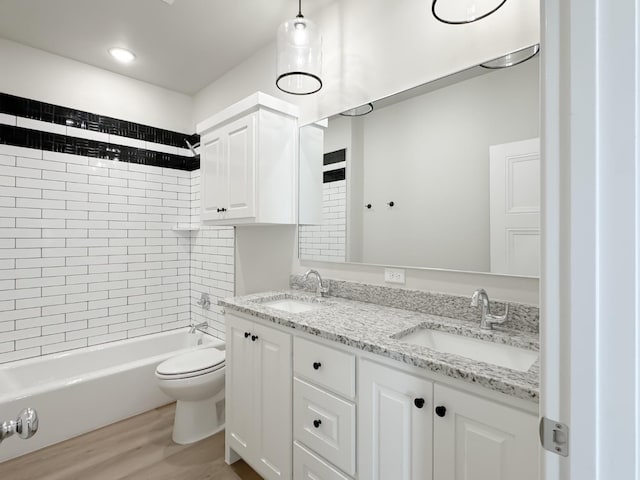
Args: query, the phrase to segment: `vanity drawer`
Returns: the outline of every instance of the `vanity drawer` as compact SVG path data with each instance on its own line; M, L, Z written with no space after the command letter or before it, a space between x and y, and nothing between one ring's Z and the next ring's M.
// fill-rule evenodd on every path
M351 475L355 475L355 425L356 419L355 405L302 380L294 377L294 395L293 399L294 409L293 422L294 438L319 454L345 472Z
M346 476L332 466L323 459L317 456L312 452L297 442L294 442L294 465L293 469L294 479L299 480L351 480L351 478Z
M294 372L299 375L308 379L317 384L349 398L355 398L355 356L326 346L294 336Z

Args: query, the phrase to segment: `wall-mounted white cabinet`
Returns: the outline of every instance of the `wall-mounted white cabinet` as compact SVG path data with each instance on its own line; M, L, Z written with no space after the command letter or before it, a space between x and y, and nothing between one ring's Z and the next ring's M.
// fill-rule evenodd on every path
M298 144L297 107L263 93L258 92L198 124L197 131L201 136L201 194L200 216L202 224L217 225L270 224L295 224L297 220L297 148Z
M266 480L290 480L292 473L292 392L291 335L234 316L226 315L227 348L226 353L226 426L226 461L232 461L231 449L243 458Z

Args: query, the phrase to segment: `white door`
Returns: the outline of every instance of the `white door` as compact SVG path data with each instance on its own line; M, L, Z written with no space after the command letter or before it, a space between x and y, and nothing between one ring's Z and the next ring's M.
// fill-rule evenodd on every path
M358 435L358 451L359 479L364 480L430 480L432 476L432 394L433 384L427 380L364 360L360 364ZM445 480L437 476L436 480Z
M256 422L257 418L256 411L257 406L255 380L255 361L257 349L255 343L251 339L256 333L254 329L255 325L242 319L227 316L226 338L227 342L226 357L226 386L225 393L227 406L226 411L226 439L229 447L244 458L249 459L257 457L258 443Z
M226 127L226 133L228 172L228 204L222 218L248 218L256 216L255 207L256 183L256 154L255 143L257 114L255 113L237 120Z
M539 138L492 146L490 146L490 247L491 273L496 273L531 276L538 276L540 267L540 157Z
M201 221L216 220L220 217L220 209L227 205L228 195L227 162L225 154L224 142L226 135L223 130L218 130L202 136L201 161L201 175L200 182L201 212Z
M434 388L434 478L440 480L538 480L538 443L537 416L508 407L436 384Z
M255 398L255 407L257 416L255 424L259 438L259 463L254 466L265 479L290 479L292 474L292 341L290 335L265 326L254 326L258 339L250 341L256 349L255 364L256 387Z

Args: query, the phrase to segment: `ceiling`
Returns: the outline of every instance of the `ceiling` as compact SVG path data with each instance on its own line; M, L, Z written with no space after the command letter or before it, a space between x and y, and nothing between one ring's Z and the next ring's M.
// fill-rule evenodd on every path
M195 93L275 39L275 33L279 24L297 13L297 1L291 0L0 0L0 37L190 95ZM127 47L137 55L136 61L125 65L116 62L106 51L113 46ZM334 0L306 0L302 10L309 15Z

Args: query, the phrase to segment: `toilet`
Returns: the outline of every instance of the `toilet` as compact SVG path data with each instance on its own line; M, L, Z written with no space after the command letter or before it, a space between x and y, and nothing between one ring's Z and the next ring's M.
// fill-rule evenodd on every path
M166 394L177 401L172 439L176 444L189 444L205 438L218 432L224 428L224 395L225 373L225 352L214 348L204 348L172 357L158 365L155 373L159 388Z

